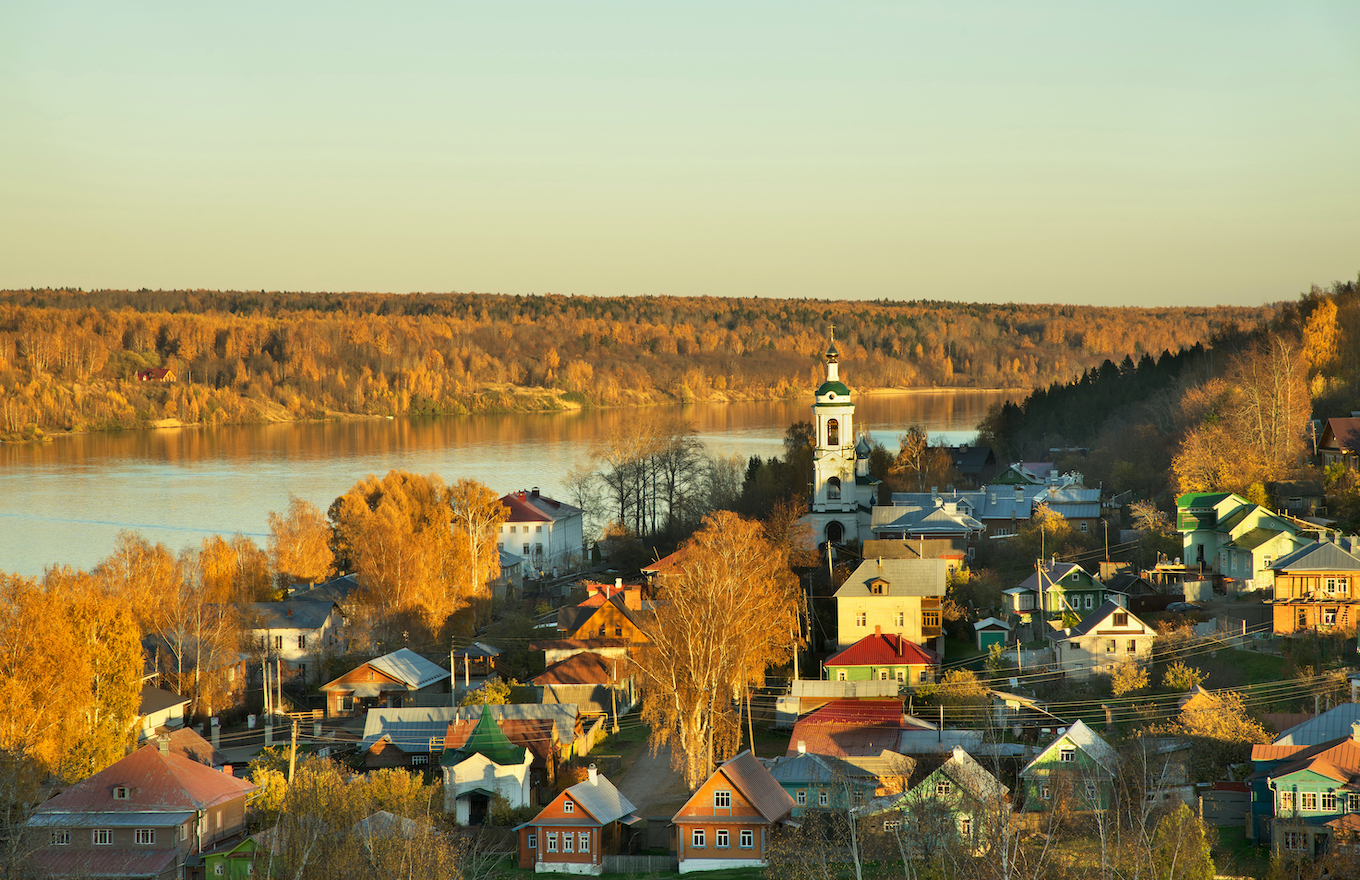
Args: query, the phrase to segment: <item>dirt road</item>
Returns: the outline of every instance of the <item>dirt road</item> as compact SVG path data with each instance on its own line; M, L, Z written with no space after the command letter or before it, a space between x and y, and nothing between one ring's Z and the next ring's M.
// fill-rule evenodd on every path
M635 805L639 816L671 816L687 801L689 793L680 774L670 769L671 754L669 745L659 750L654 756L645 748L617 784L618 789Z

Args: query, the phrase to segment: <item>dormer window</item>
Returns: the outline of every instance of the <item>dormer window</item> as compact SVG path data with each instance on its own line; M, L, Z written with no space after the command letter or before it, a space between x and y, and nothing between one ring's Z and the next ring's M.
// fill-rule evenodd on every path
M888 582L880 579L875 579L869 583L869 588L872 595L885 595L887 592Z
M564 814L574 814L574 804L572 800L568 799L564 799L562 809Z
M116 800L126 800L130 798L130 791L128 787L119 785L121 786L115 786L113 790L113 798Z

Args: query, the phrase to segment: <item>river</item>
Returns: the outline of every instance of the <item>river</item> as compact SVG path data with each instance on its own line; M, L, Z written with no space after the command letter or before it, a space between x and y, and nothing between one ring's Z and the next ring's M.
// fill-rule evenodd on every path
M537 486L547 495L560 495L567 470L588 458L593 442L630 421L665 413L681 413L696 425L699 437L711 453L769 456L782 453L782 436L790 423L811 418L810 397L798 400L494 415L354 420L167 429L61 436L48 442L0 444L0 571L37 576L54 563L87 569L110 554L119 530L133 530L176 551L211 534L243 533L265 545L268 512L285 510L292 494L325 508L364 475L396 469L438 474L447 482L466 477L478 479L500 493ZM927 429L933 441L966 442L991 403L1017 396L1006 392L950 390L857 395L856 423L892 449L898 434L915 423Z

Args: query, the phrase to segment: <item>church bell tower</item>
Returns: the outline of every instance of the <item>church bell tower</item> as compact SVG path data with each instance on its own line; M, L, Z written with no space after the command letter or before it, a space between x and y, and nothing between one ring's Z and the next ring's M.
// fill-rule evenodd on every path
M826 353L826 380L816 389L813 407L813 423L816 430L812 511L824 524L824 532L818 539L836 542L857 537L858 499L856 477L856 436L853 423L854 407L850 389L839 379L839 353L833 337Z

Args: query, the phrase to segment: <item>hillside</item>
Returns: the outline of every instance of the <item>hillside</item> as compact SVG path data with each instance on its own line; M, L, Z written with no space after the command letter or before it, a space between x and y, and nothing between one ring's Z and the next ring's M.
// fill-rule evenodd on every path
M396 295L268 292L0 290L0 437L11 439L55 432L140 427L162 419L209 423L376 415L454 413L780 397L801 393L818 381L830 326L858 388L959 387L1032 387L1064 382L1105 361L1180 350L1240 326L1252 326L1277 314L1275 306L1159 309L917 302L638 297L512 296L472 293ZM168 368L168 381L137 381L139 371Z

